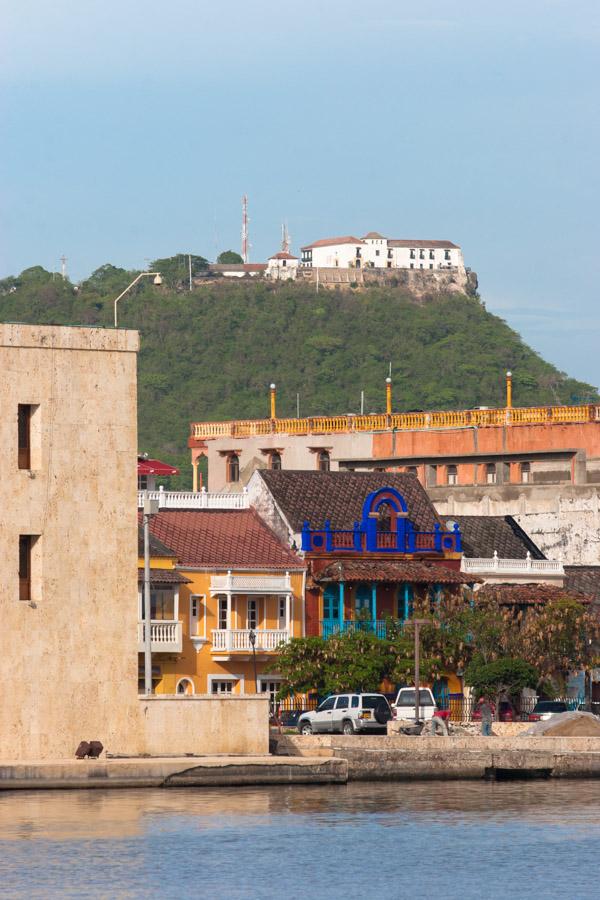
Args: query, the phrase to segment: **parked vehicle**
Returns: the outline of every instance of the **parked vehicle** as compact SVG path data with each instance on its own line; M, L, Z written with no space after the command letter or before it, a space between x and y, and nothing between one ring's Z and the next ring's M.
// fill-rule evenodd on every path
M566 703L562 701L541 700L536 703L534 708L528 717L528 721L537 721L550 719L555 714L569 711Z
M502 722L512 722L517 720L517 716L513 705L508 701L500 701L498 720ZM474 709L471 718L472 721L481 721L481 704L478 703ZM495 704L491 701L492 712L495 719L495 712L496 714Z
M410 720L416 718L415 698L415 687L399 688L394 704L392 706L392 714L394 718ZM439 713L438 708L431 689L427 688L419 688L419 716L420 720L428 720Z
M383 694L373 693L349 694L332 695L326 698L316 710L302 713L297 726L300 733L306 735L316 733L342 733L348 735L364 732L385 730L388 722L392 715L388 701Z
M270 725L285 728L296 728L300 717L307 710L303 709L282 709L284 710L274 711L270 717Z

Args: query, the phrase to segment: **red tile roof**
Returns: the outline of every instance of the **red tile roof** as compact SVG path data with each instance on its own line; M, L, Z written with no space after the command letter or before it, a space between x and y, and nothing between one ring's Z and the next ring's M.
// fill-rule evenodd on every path
M371 231L364 236L363 240L372 239L385 239L384 236L377 232L373 231Z
M388 239L388 246L393 247L398 247L434 249L437 248L446 249L460 249L459 246L449 241L443 240L402 239Z
M591 598L585 594L579 591L555 585L539 583L514 584L510 583L488 583L478 590L475 596L476 600L491 600L503 605L536 605L563 599L571 599L585 605L591 603Z
M316 579L319 582L386 582L390 583L405 582L435 584L470 584L479 580L450 568L426 561L414 560L403 561L348 559L332 563L323 569Z
M351 236L343 236L341 237L335 237L323 239L314 242L301 248L303 250L311 249L321 247L343 244L363 244L364 242L362 239Z
M271 256L270 259L295 260L299 258L287 252L281 251Z
M162 510L151 519L151 533L174 550L180 567L206 568L297 569L305 568L303 561L281 542L262 521L253 509L241 510Z
M138 470L138 475L175 475L179 474L179 469L166 463L159 461L161 460L152 459L142 456L138 456L137 466Z
M157 568L150 568L150 579L151 585L180 584L190 583L190 579L187 578L179 572L174 570L161 569ZM138 583L143 583L145 572L144 568L138 568Z

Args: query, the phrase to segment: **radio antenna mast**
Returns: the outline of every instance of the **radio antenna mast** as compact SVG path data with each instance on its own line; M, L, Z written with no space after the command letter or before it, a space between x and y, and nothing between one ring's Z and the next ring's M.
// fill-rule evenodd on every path
M247 195L244 194L242 198L242 220L241 243L241 253L244 264L249 262L249 250L248 225L248 216L247 212L248 204L248 200Z
M289 253L291 245L291 240L287 226L287 223L282 223L282 239L281 248L283 252Z
M60 259L61 263L61 270L62 280L65 281L67 277L67 267L66 269L67 260L66 256L63 254Z

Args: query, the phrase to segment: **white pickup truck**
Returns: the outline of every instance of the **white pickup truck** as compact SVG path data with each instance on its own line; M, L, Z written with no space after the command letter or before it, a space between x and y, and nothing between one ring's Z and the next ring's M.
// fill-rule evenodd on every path
M406 687L399 689L395 702L392 705L392 714L394 719L412 720L416 719L415 698L415 687ZM428 688L419 688L419 717L421 721L431 720L438 710L432 691Z

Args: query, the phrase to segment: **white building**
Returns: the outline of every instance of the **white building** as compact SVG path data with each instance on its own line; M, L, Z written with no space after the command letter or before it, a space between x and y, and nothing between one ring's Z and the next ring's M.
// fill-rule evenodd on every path
M347 236L321 239L302 248L302 266L310 268L393 268L430 270L451 269L464 271L464 260L460 247L452 242L441 240L395 239L387 238L376 232L370 232L361 238Z
M287 280L296 278L299 263L299 259L286 251L281 251L268 259L265 275L275 280Z

